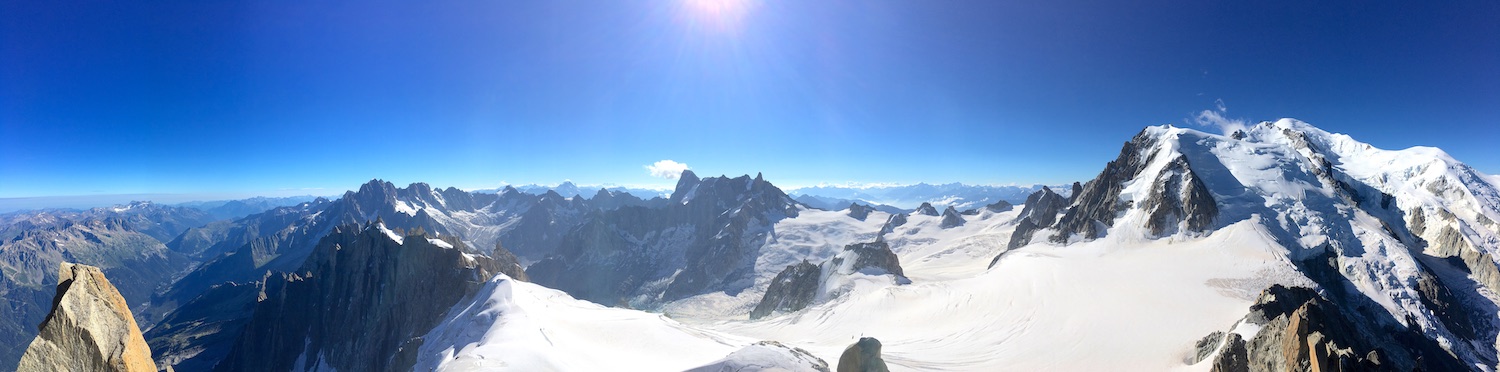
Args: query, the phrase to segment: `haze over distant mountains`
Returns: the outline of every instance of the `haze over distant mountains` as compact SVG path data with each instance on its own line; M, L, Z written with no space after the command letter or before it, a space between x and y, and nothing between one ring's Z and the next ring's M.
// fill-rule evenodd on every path
M1042 185L1023 186L969 185L960 183L932 184L921 183L912 185L873 184L823 185L787 189L787 194L812 207L828 210L841 210L853 202L890 211L912 211L925 202L939 208L952 206L960 210L971 209L1001 201L1017 204L1024 202L1027 196L1041 189ZM538 185L534 184L510 186L522 192L539 195L551 190L565 197L586 196L601 188L614 192L625 192L644 198L670 195L671 189L630 188L615 186L579 186L568 180L555 186ZM1065 196L1072 190L1066 186L1051 186ZM473 192L494 193L502 189L480 189Z
M913 185L822 185L790 189L788 193L795 196L816 196L824 203L838 202L847 207L848 202L858 202L868 205L887 205L912 211L924 203L940 208L951 206L959 210L973 209L1001 201L1017 204L1024 202L1029 195L1041 189L1042 185L1023 186L967 185L962 183L932 184L921 183ZM1070 191L1069 187L1053 185L1052 188L1066 195Z

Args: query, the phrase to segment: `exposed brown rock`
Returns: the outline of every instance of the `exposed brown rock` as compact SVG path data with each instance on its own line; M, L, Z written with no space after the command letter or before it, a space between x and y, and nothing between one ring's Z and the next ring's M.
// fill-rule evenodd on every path
M1310 288L1274 285L1262 293L1244 321L1260 325L1260 329L1250 340L1244 340L1237 334L1230 333L1212 366L1212 371L1364 371L1465 370L1464 364L1451 354L1428 341L1415 329L1390 328L1346 313L1348 309L1326 299Z
M60 265L59 282L52 310L39 327L40 334L31 343L17 367L17 371L156 371L150 351L123 297L97 267L66 263Z

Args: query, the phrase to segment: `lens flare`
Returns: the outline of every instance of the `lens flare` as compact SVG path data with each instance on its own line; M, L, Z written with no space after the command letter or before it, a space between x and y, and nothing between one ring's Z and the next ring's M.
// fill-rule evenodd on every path
M688 21L697 26L704 29L730 33L737 32L743 25L745 17L750 13L757 4L755 0L682 0L684 17Z

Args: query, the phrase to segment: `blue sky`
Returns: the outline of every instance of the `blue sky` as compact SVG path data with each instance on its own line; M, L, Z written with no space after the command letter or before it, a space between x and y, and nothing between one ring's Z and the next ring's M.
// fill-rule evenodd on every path
M632 1L240 2L236 1L62 2L11 1L0 6L0 198L95 194L285 195L338 193L372 178L472 188L512 183L672 184L645 167L665 159L687 164L701 175L765 173L769 181L788 186L849 182L1061 183L1092 178L1128 138L1146 125L1184 122L1223 101L1227 116L1255 121L1291 116L1387 149L1435 145L1488 174L1500 172L1500 2L1270 2L752 1Z

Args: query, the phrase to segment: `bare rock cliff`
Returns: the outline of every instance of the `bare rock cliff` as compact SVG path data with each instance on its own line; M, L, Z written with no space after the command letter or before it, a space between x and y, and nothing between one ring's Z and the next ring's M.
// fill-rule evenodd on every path
M39 335L33 340L17 366L17 371L156 371L149 349L123 297L97 267L62 262L52 309L39 328Z

